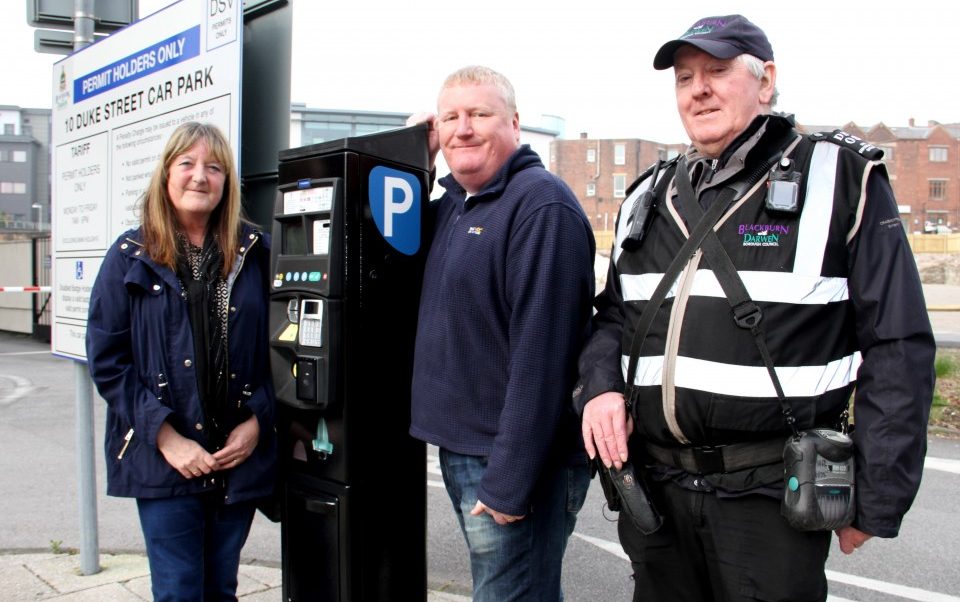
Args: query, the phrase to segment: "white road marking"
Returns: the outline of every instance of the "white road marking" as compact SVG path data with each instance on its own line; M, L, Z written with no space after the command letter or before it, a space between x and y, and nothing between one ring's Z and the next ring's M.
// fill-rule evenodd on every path
M928 591L917 588L841 573L836 571L826 570L825 573L828 580L882 593L920 602L960 602L960 598L946 594ZM613 542L575 532L573 535L619 558L629 561L629 558L623 550L619 542ZM851 602L842 598L831 596L827 598L829 602Z
M574 531L573 535L622 559L629 561L629 558L619 542L613 542L599 538L588 536Z
M931 457L926 457L924 463L924 469L938 470L948 472L955 474L960 474L960 460Z
M8 405L33 392L37 389L30 380L16 375L6 375L0 374L0 401L0 405ZM8 389L7 384L5 381L12 381L12 389Z
M960 602L960 597L934 592L912 587L889 583L877 580L826 570L825 572L828 580L846 584L887 594L921 602Z

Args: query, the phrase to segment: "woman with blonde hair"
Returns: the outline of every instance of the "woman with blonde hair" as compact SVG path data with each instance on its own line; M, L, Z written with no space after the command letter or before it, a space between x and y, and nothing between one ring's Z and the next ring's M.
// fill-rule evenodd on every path
M267 358L269 238L243 219L239 182L229 143L216 126L191 122L180 125L170 137L142 198L142 224L120 236L105 256L92 291L86 340L90 373L108 407L105 444L109 495L136 498L149 561L154 600L236 600L238 561L254 515L256 501L272 493L276 458L274 399Z

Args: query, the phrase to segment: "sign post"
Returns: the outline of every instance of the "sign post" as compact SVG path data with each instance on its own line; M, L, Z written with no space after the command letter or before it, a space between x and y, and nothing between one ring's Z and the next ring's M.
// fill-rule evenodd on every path
M95 40L105 38L107 34L122 28L137 20L139 0L26 0L27 21L30 26L36 27L34 47L37 52L59 54L69 54L86 46ZM88 39L88 35L94 36Z

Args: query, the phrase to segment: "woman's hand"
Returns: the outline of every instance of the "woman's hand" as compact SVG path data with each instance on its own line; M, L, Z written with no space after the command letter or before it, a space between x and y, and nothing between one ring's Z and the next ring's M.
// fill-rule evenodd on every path
M258 444L260 429L256 415L251 415L248 419L236 426L229 435L223 448L213 454L213 458L218 462L220 470L234 468L247 459L253 452Z
M186 479L190 479L204 475L219 469L218 462L213 455L209 454L200 444L179 434L166 420L161 426L157 436L157 446L166 461Z

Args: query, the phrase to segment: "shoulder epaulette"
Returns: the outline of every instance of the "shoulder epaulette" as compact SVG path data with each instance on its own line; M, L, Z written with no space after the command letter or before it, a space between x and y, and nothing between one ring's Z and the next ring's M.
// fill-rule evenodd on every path
M881 160L884 154L883 150L857 136L850 134L839 129L829 132L815 132L807 137L814 142L823 141L828 141L840 146L847 148L870 160Z
M655 169L656 164L649 167L634 180L628 187L625 192L625 195L628 196L644 181L652 175ZM660 162L660 169L665 170L677 162L681 155L679 154L668 160Z

